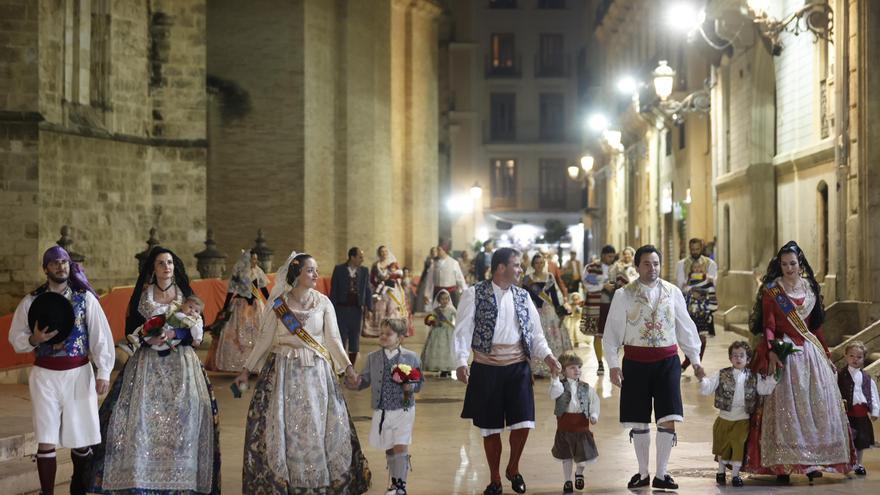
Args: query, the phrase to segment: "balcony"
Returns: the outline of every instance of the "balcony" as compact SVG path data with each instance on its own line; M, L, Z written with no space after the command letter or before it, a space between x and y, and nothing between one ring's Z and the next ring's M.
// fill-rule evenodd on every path
M518 54L511 58L506 58L494 59L489 54L485 58L485 78L522 78L522 55Z
M571 54L566 54L555 61L547 60L542 60L541 55L537 52L534 56L534 78L567 78L571 76Z

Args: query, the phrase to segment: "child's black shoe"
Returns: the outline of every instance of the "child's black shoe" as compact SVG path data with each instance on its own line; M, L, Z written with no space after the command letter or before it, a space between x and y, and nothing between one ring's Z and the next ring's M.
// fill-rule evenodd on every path
M731 481L731 485L734 487L742 487L744 484L742 478L739 476L733 476Z
M585 486L584 477L584 476L580 474L576 474L575 477L575 484L574 482L575 489L579 490L583 490Z
M569 494L574 492L573 486L571 481L566 481L564 484L563 489L563 493L565 494Z
M716 473L716 483L723 486L726 485L726 474L724 473Z

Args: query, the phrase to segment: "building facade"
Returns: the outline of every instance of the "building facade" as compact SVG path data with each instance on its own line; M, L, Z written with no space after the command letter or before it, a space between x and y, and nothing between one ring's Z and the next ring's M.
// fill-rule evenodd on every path
M447 2L450 31L448 45L448 110L450 178L443 199L454 247L458 249L469 248L474 241L494 237L516 244L529 244L539 237L548 219L565 225L578 224L584 203L582 184L567 178L567 167L578 162L581 152L581 114L578 103L578 69L584 53L585 29L581 22L587 2L583 0L490 0L484 1L452 0Z

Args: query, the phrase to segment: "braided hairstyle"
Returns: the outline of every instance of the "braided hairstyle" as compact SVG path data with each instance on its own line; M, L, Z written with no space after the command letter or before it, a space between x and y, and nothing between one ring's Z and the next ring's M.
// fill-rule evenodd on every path
M749 320L749 326L752 333L756 335L764 335L763 314L763 306L762 302L764 291L767 285L782 276L781 257L785 254L790 253L795 255L802 270L801 276L806 276L807 281L816 298L816 302L808 318L808 326L811 331L818 329L825 322L825 312L819 285L815 277L814 272L807 260L802 250L795 241L788 241L771 260L761 281L761 285L757 293L755 302Z

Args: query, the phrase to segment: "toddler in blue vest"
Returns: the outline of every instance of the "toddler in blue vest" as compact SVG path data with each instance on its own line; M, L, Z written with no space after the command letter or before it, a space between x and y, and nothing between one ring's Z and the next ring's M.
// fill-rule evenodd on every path
M587 462L596 460L598 452L590 426L598 421L600 406L598 397L594 389L589 384L580 381L581 369L583 362L581 358L572 352L566 352L558 357L564 377L552 376L549 393L551 399L555 400L554 414L557 418L557 429L551 453L553 457L562 461L564 480L563 493L573 493L574 489L582 490L585 486L583 473ZM573 486L572 481L572 467L576 463L577 467Z
M750 426L749 418L754 411L759 395L769 395L777 384L772 377L760 377L749 370L747 366L752 356L752 350L746 341L736 341L729 346L728 353L732 366L722 369L711 376L704 377L700 382L700 394L705 395L715 394L715 407L720 410L713 427L713 444L712 451L718 463L716 482L720 485L726 485L726 470L729 465L732 469L732 486L742 488L743 482L740 473Z
M853 442L857 455L857 464L854 469L855 475L866 476L866 469L862 463L864 449L870 448L875 443L872 421L877 419L880 414L880 400L877 387L870 375L863 370L865 356L868 352L866 347L861 341L854 341L847 344L844 351L847 366L838 372L838 385L842 396L846 403L846 411L852 434Z
M381 323L379 337L380 349L369 354L366 365L353 388L360 390L371 386L371 404L374 411L369 438L370 446L386 451L386 458L391 477L391 484L386 493L390 495L406 495L406 482L410 464L408 446L411 442L415 413L415 403L413 395L420 391L424 379L421 375L419 358L417 354L402 347L401 343L406 336L408 329L408 320L401 318L387 318ZM404 370L417 377L410 381L400 379L399 375L395 376L394 369Z

